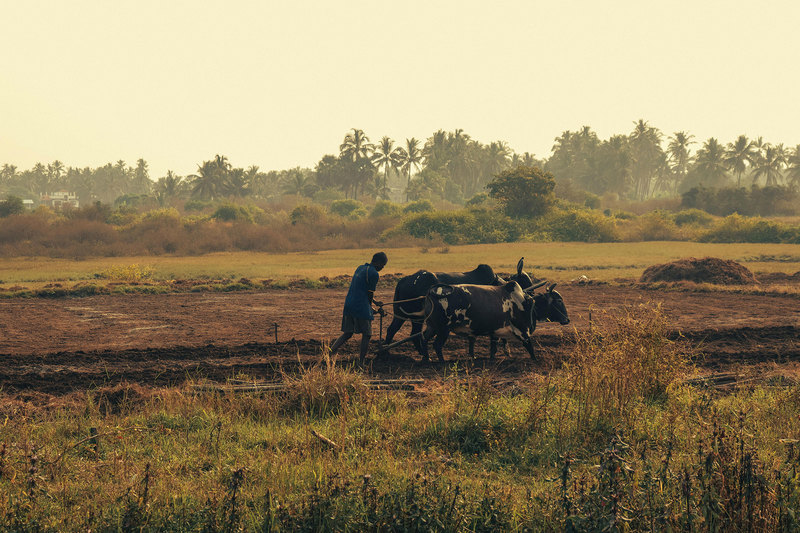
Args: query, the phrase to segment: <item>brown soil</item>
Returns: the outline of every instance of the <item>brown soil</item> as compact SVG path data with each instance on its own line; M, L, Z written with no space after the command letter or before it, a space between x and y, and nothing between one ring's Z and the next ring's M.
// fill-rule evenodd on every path
M642 275L640 281L644 282L675 281L690 281L698 283L729 284L749 284L758 283L752 272L742 265L734 261L710 257L700 259L692 258L682 259L674 262L648 267Z
M130 383L146 386L177 385L189 379L207 378L221 381L244 373L257 379L275 379L283 372L318 361L322 344L338 336L344 289L299 289L285 291L98 296L57 300L39 299L16 299L0 301L0 389L27 397L47 396ZM467 359L465 341L451 337L444 349L449 362L458 360L461 367L490 368L502 378L514 380L530 372L543 372L557 364L571 350L575 331L586 329L591 308L609 309L648 301L659 302L674 321L675 329L703 350L697 363L713 370L728 369L736 365L780 365L800 361L800 300L795 297L649 290L633 286L591 286L569 285L559 289L567 304L572 324L566 327L549 323L539 325L535 335L540 358L533 362L517 342L509 343L511 355L488 360L488 341L479 339L474 362ZM419 357L408 344L393 350L391 358L370 361L365 371L381 377L410 377L439 378L448 366L419 364ZM353 361L357 352L357 340L351 340L340 354L340 360ZM390 302L394 286L388 283L378 290L377 299ZM409 334L407 324L397 338ZM277 344L273 324L278 324ZM379 330L376 316L375 339Z

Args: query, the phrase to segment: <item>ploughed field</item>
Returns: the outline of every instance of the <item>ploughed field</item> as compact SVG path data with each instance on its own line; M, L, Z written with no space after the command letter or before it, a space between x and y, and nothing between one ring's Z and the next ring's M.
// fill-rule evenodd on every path
M58 394L130 381L148 386L178 385L188 380L206 379L220 381L245 376L259 380L278 380L282 373L319 362L323 343L332 341L339 333L344 289L302 289L255 292L170 294L164 295L117 295L53 300L41 299L13 299L0 302L0 385L5 392ZM419 357L410 344L393 349L391 357L368 362L364 371L379 378L436 378L454 368L491 368L500 380L512 381L524 374L548 371L570 353L576 331L585 330L596 311L649 302L660 303L679 333L700 348L696 364L710 373L746 368L770 371L780 368L793 369L800 360L800 299L792 296L650 290L638 286L568 285L559 287L573 322L568 327L550 323L539 324L534 339L540 359L533 361L518 342L509 342L510 356L499 355L493 362L488 359L488 339L478 339L475 361L468 358L465 341L452 335L445 347L446 364L419 365ZM339 352L339 365L357 358L357 336ZM376 298L391 301L393 286L380 286ZM396 338L401 339L410 333L407 323ZM376 315L373 338L377 341L379 320ZM273 324L277 324L277 344Z

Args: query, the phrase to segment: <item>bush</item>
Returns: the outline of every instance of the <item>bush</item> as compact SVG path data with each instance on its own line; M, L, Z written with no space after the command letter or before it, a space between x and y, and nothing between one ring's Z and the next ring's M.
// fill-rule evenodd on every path
M24 204L22 199L18 197L9 195L4 201L0 201L0 217L6 217L17 214L22 214L25 210Z
M506 242L517 240L521 234L520 227L507 217L494 211L478 209L469 210L464 209L457 211L422 213L411 215L404 220L397 230L416 238L431 239L439 236L447 244L472 244Z
M64 215L69 219L83 219L91 221L104 222L104 223L109 221L111 216L111 208L108 204L104 204L99 201L97 201L92 204L81 208L68 210Z
M336 200L340 200L344 199L344 195L342 191L338 189L330 188L324 188L314 193L313 198L314 203L325 204L329 204Z
M195 199L187 201L184 205L184 209L187 211L203 211L213 206L213 201Z
M478 193L473 196L464 203L468 207L480 207L484 206L491 200L488 194L484 193Z
M404 214L429 212L434 211L434 207L431 201L426 199L423 199L408 203L404 206L402 210Z
M706 226L713 221L713 217L706 212L698 209L693 208L691 209L686 209L679 212L674 215L674 222L679 226L689 225Z
M574 208L567 210L559 210L546 217L540 225L541 230L554 241L613 242L619 241L620 238L614 221L595 211Z
M366 209L362 203L353 199L346 199L344 200L337 200L332 202L329 207L331 213L344 217L352 219L356 219L360 218L366 214Z
M253 206L246 206L230 203L224 203L219 206L211 216L214 219L224 221L233 221L248 222L252 223L256 221L257 217L263 216L264 212L260 208Z
M700 242L730 243L740 242L759 243L781 243L800 244L800 226L790 226L758 218L743 217L737 214L733 214L721 220L709 230L700 236Z
M525 218L538 217L547 213L555 202L555 181L552 174L543 171L537 167L518 166L520 167L502 172L486 185L490 196L503 204L507 215L516 218Z
M401 206L392 202L382 200L378 200L372 210L370 214L371 217L394 217L399 216L402 211Z
M292 225L303 224L314 224L324 219L324 212L322 208L316 205L302 204L293 209L289 217Z
M708 188L701 186L695 187L682 194L681 206L685 208L694 208L701 209L715 215L726 216L731 214L768 216L779 215L793 215L798 213L797 202L799 192L787 186L772 186L760 187L754 184L749 190L745 188Z
M134 282L139 282L151 278L154 272L153 268L148 266L144 266L137 264L132 264L125 266L114 266L107 269L98 274L97 277L115 281Z
M656 241L679 240L681 236L679 229L669 214L659 211L655 211L639 217L631 222L628 227L628 231L627 240L638 241Z

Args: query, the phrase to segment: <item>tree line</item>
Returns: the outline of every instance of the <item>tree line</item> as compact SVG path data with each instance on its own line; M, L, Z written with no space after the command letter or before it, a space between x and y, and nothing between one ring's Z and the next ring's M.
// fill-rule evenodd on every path
M742 135L725 145L713 137L699 144L689 132L681 131L667 136L644 120L638 120L629 134L617 134L602 141L588 125L577 131L566 131L556 138L549 157L538 159L531 153L515 153L504 140L482 144L460 129L452 131L438 130L423 142L413 137L399 144L386 135L373 143L363 130L354 128L344 136L337 153L324 155L314 167L264 171L257 166L234 167L224 154L199 163L195 173L181 177L172 171L152 181L146 160L140 159L132 167L122 160L95 168L66 167L62 162L39 163L24 171L9 163L0 167L0 194L29 198L60 190L75 192L83 205L92 202L127 204L145 201L165 206L177 199L210 201L228 198L270 199L285 194L300 195L324 202L342 198L376 198L411 201L441 198L460 205L481 192L498 173L521 166L539 167L551 173L558 182L599 195L610 193L626 199L643 200L654 197L674 197L699 186L710 188L741 187L748 184L785 185L796 189L800 183L800 145L791 148Z

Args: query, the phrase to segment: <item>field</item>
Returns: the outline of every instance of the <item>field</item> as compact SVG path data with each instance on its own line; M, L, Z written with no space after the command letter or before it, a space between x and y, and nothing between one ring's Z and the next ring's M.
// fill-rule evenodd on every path
M508 273L521 255L535 275L557 281L573 321L568 327L543 323L535 333L538 359L532 361L517 343L510 343L510 355L488 360L486 341L478 341L476 360L467 359L464 341L451 338L445 349L446 363L423 365L409 346L359 368L352 366L358 345L352 339L334 363L322 364L325 344L337 336L345 288L300 288L154 294L106 294L77 298L11 298L0 300L0 422L0 524L4 529L109 530L141 528L145 530L443 530L602 529L610 524L640 530L733 524L740 530L792 529L791 515L800 508L800 485L794 477L800 408L800 298L800 255L794 246L646 243L605 245L533 244L390 250L388 273L409 273L422 264L432 269L464 270L483 260ZM314 279L349 274L371 251L346 250L313 254L223 254L191 258L119 258L73 262L9 258L0 262L4 284L81 283L114 266L149 265L153 279L193 278ZM746 289L700 285L648 286L634 282L648 265L691 255L737 259L756 272L762 284ZM283 382L289 389L278 395L196 391L210 382L243 384L256 381ZM415 391L378 393L365 390L362 379L415 379ZM391 301L393 283L381 282L376 298ZM700 376L712 387L695 387ZM592 283L573 281L584 274Z
M387 249L389 260L385 273L411 273L422 267L437 271L452 271L469 269L482 262L489 262L498 272L512 272L520 256L526 258L526 269L537 276L566 281L581 275L600 280L612 280L617 278L636 279L647 266L690 256L699 257L712 256L741 262L753 271L793 273L800 270L800 250L797 245L779 244L719 244L684 242L644 242L640 243L511 243L488 245L446 246ZM135 264L151 268L153 278L159 280L205 278L238 278L290 280L350 275L357 264L368 261L374 250L335 250L317 252L276 254L243 252L219 253L193 257L151 256L101 258L76 261L48 258L0 258L0 288L21 285L37 287L54 282L96 281L101 273L115 267Z

